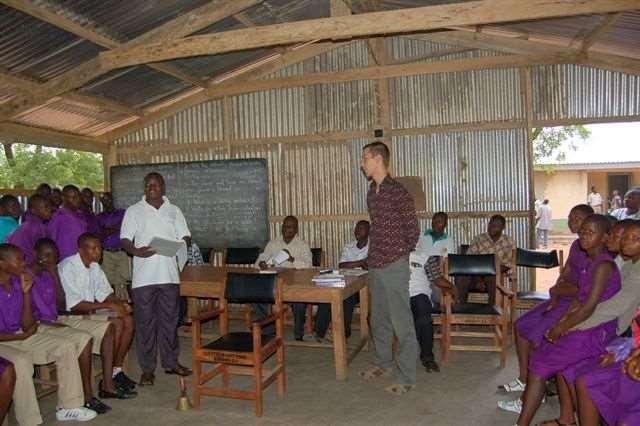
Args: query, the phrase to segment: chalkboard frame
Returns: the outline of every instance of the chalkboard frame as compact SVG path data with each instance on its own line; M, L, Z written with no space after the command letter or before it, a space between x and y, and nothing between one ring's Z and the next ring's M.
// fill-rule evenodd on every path
M143 176L153 171L158 171L165 177L167 189L167 196L169 200L182 210L190 227L194 241L203 247L217 249L222 249L228 247L258 247L263 248L269 240L269 182L268 161L263 158L246 158L242 159L214 160L135 164L112 166L110 169L111 189L116 207L121 208L130 207L119 205L119 196L116 191L118 175L122 170L136 170L141 175L138 192L139 196L132 203L138 202L144 194L143 181ZM256 220L258 230L255 235L261 234L255 240L236 245L221 241L215 241L215 237L199 235L191 225L196 220L187 209L180 205L180 197L171 196L168 194L176 191L172 186L181 182L172 182L163 174L163 170L172 169L178 179L178 175L181 169L185 169L193 165L213 167L220 164L240 164L252 167L261 174L260 178L264 185L262 203L254 205L263 212L263 220Z

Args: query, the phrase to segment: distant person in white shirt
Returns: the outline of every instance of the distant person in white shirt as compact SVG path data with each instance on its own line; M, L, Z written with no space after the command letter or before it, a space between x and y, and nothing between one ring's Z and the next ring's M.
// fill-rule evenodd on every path
M640 187L636 187L631 189L625 194L624 201L625 207L620 208L612 211L610 214L619 220L631 219L634 220L640 220Z
M539 207L537 211L536 221L537 241L538 246L542 245L545 250L548 246L548 236L549 232L552 228L552 211L549 205L549 200L545 199Z
M154 237L158 237L170 240L185 240L187 247L191 245L190 233L183 213L165 197L165 181L159 173L151 172L144 177L144 196L140 201L126 209L120 233L122 246L133 258L132 287L136 333L137 358L142 370L140 385L154 385L158 349L165 373L186 376L191 374L191 370L178 363L179 345L177 334L179 290L179 271L176 258L157 254L148 246Z
M265 248L256 261L254 266L264 269L275 266L285 268L299 269L312 267L312 256L310 248L308 244L297 236L298 232L298 221L296 217L292 216L287 216L284 220L282 226L282 238L270 241ZM294 336L297 340L302 341L304 336L304 327L306 312L306 303L293 303L294 324ZM264 305L254 304L253 308L259 318L266 315L266 310ZM271 328L266 331L270 332Z
M611 199L610 204L610 210L613 211L615 210L623 207L623 201L621 196L620 195L618 190L613 190Z
M601 195L597 191L595 186L591 186L591 191L588 195L587 200L587 204L591 206L596 214L603 214L603 200Z
M344 247L340 259L338 267L341 269L357 269L355 268L367 269L368 241L370 227L370 223L365 220L361 220L356 225L354 231L355 240L348 243ZM318 305L314 326L314 337L316 341L322 342L325 338L331 318L331 305L327 303ZM359 295L356 293L344 300L343 305L344 325L345 335L348 339L351 334L351 328L353 312L356 305L359 301Z
M439 259L454 252L453 242L445 232L448 220L447 214L443 212L436 212L432 218L430 227L419 239L415 251L411 252L409 257L410 267L410 280L409 284L410 304L413 316L416 335L420 349L420 359L427 372L440 372L439 367L435 360L433 352L433 324L432 319L433 305L439 302L439 296L432 299L435 295L433 289L436 285L427 274L426 267L434 267L439 269L440 265ZM441 276L440 271L436 271L433 278L434 281ZM428 260L436 258L439 260L428 266ZM453 292L455 288L447 282L447 286Z

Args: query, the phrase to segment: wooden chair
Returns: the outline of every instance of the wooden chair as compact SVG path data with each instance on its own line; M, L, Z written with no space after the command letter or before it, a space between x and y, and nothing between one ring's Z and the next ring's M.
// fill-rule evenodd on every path
M447 329L443 342L446 346L446 357L450 351L473 351L496 352L500 353L500 367L504 368L506 364L509 303L514 294L502 285L502 279L499 261L494 255L461 255L451 254L445 259L444 268L445 276L495 276L496 286L496 306L480 303L461 303L453 304L450 297L443 298L445 320L444 325ZM492 339L493 344L475 345L453 343L453 339L459 337L471 339L475 338ZM489 331L467 331L454 329L455 326L477 326L492 329Z
M264 389L276 379L279 396L284 396L286 383L284 361L282 284L275 274L256 274L228 273L223 297L219 308L198 315L192 318L193 326L193 398L195 408L200 407L201 396L214 396L250 400L255 400L255 415L261 417L263 410L262 394ZM228 303L268 303L274 305L273 312L263 320L252 323L251 332L229 332L229 316ZM201 323L220 316L220 338L205 345L201 345ZM255 383L251 391L230 388L230 378L231 374L253 376ZM276 336L270 336L262 334L263 327L275 322ZM205 386L218 375L222 375L222 387ZM265 368L263 363L276 354L276 366L271 369ZM215 366L208 371L204 370L203 363L211 363Z
M563 250L553 250L549 252L543 252L518 248L513 251L510 281L510 287L515 296L511 308L510 320L513 328L516 317L516 310L528 310L550 299L548 291L543 292L531 291L518 291L517 267L550 269L558 267L561 275L563 268Z

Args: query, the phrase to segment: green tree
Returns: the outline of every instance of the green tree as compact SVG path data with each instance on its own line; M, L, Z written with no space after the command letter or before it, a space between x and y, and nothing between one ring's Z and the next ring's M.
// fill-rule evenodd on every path
M574 150L578 149L578 144L586 141L590 135L590 131L582 125L574 125L570 126L546 128L537 128L533 129L533 149L534 163L539 164L547 159L553 162L562 162L566 157L567 150Z
M42 182L46 182L53 186L62 187L67 184L73 184L81 187L88 187L98 191L104 189L104 176L101 155L92 153L64 149L42 148L37 148L33 145L4 143L4 149L0 154L0 188L22 188L32 189Z

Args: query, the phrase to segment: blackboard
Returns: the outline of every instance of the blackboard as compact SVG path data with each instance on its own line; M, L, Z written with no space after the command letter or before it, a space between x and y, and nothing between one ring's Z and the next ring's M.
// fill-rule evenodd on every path
M165 178L166 194L170 201L181 209L185 216L194 241L201 247L215 248L232 247L264 247L269 238L268 215L268 178L267 163L265 159L242 159L238 160L225 160L117 166L111 168L111 188L116 208L125 208L141 200L144 194L143 178L146 174L153 171L160 173Z

